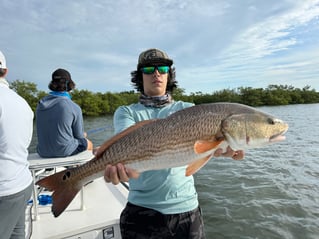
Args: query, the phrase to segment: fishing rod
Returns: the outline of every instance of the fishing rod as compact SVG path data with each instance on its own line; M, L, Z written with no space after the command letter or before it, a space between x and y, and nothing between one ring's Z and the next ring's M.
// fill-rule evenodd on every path
M106 130L110 129L113 130L113 125L106 125L106 126L93 129L86 131L87 136L94 134L99 133Z

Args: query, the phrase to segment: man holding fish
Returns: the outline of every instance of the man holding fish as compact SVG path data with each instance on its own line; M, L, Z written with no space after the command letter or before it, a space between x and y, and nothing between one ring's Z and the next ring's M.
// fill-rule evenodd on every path
M120 223L122 238L205 238L202 217L192 175L202 167L213 157L224 156L242 160L244 154L243 150L265 146L285 139L284 135L288 128L288 124L278 118L245 105L233 103L215 103L196 105L180 101L172 101L171 93L176 87L175 70L172 66L173 62L166 53L156 49L150 49L140 54L137 69L131 73L133 82L137 90L141 92L139 103L120 107L116 111L114 117L115 135L103 143L97 150L93 159L79 166L61 171L39 180L36 184L52 192L52 212L55 217L61 215L84 185L99 177L104 175L105 181L117 184L121 181L129 181L130 190L127 204L120 217Z
M193 176L185 176L185 172L186 166L157 170L154 170L138 173L120 163L115 166L107 165L104 175L106 182L111 182L116 185L121 181L129 181L130 190L127 204L121 215L120 222L121 231L123 239L130 238L205 238L202 215L199 206L197 193L194 184ZM173 100L171 94L177 86L177 82L175 79L175 69L173 66L173 60L169 58L166 53L158 49L148 49L140 54L138 61L137 69L131 73L131 80L137 90L141 93L140 98L138 103L127 106L122 106L117 109L114 116L114 121L115 133L118 133L141 121L161 118L165 118L175 112L193 106L193 104L185 102ZM221 148L216 150L213 155L216 157L220 156L231 157L234 159L242 159L244 156L244 150L233 151L229 146L225 153Z

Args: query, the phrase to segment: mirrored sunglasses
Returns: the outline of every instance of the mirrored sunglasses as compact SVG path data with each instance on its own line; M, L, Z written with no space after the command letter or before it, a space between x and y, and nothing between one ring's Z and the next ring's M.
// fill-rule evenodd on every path
M169 68L171 67L168 66L149 66L145 67L142 67L141 70L144 74L153 74L155 71L156 68L160 74L164 74L169 72Z

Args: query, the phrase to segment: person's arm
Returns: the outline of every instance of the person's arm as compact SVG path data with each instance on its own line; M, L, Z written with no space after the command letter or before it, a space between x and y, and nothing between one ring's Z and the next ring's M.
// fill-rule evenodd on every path
M74 108L74 119L72 125L72 129L73 137L76 139L81 139L85 138L87 142L87 150L93 150L94 148L92 141L87 138L87 134L88 133L84 132L84 126L82 112L81 108L77 105Z
M85 136L84 129L84 125L83 120L82 111L80 107L76 105L72 105L74 106L73 109L74 119L72 125L72 127L73 137L77 139L86 138Z
M136 122L129 108L125 106L120 106L115 112L113 118L114 128L115 134L117 134L128 128L136 123Z

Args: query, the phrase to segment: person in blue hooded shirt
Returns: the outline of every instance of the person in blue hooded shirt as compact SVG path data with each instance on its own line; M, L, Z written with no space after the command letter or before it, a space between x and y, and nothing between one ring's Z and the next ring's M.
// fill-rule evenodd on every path
M45 158L54 157L65 157L77 154L83 151L93 149L93 145L91 141L87 139L83 127L83 117L81 108L75 103L71 99L70 91L75 88L75 84L71 78L70 73L64 69L57 69L52 74L52 79L48 86L51 91L50 93L39 101L36 111L36 123L38 142L37 151L40 156Z

